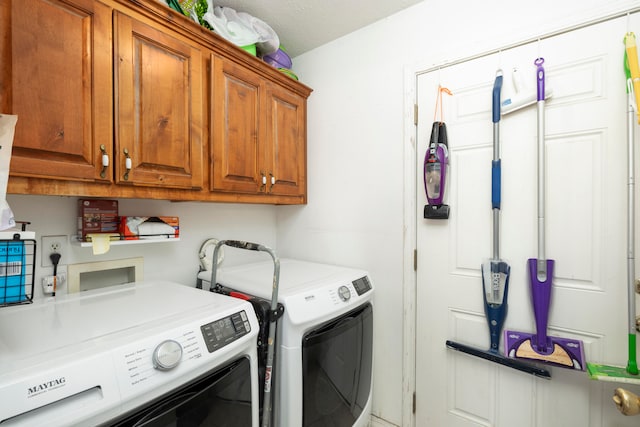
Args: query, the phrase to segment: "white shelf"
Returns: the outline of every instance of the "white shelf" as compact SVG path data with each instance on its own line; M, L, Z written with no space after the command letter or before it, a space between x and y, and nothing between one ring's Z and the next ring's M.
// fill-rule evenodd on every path
M179 242L181 238L177 237L178 238L166 238L148 239L126 240L113 240L109 242L109 246L129 245L144 244L160 243L171 242ZM82 247L91 247L93 246L92 242L85 242L78 240L77 236L72 236L71 239L73 244Z

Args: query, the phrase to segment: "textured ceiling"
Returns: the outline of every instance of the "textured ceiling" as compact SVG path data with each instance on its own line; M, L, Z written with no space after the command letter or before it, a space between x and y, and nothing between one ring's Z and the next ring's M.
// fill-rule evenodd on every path
M290 56L294 57L377 21L415 4L419 3L424 0L213 0L214 6L228 6L239 12L246 12L268 24L278 35L281 43L286 49Z

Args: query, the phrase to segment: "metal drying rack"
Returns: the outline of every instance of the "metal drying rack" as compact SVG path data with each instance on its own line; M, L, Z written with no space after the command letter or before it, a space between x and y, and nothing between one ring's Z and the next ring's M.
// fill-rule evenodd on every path
M270 255L273 260L274 266L272 289L272 295L268 317L269 325L268 332L266 361L263 391L263 402L261 427L271 427L271 421L273 401L272 386L272 378L274 363L276 332L278 318L282 316L283 312L283 307L278 304L278 294L280 270L280 262L278 257L274 251L270 248L261 244L235 240L221 240L215 246L213 253L211 284L212 289L218 284L216 279L218 264L218 254L221 246L225 245L241 249L266 252Z

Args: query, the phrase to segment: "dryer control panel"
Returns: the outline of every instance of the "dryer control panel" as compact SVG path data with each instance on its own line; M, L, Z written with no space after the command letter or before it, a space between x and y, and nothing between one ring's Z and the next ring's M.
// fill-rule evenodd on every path
M353 281L352 283L358 295L360 296L369 291L372 289L371 283L370 282L368 276L365 276L361 278Z

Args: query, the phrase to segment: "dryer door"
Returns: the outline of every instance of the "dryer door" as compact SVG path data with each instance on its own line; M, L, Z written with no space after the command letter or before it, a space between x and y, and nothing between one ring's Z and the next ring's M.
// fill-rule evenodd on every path
M373 317L371 304L366 304L308 333L303 337L302 348L303 378L303 426L328 425L352 427L358 421L370 397L371 389L372 365Z

